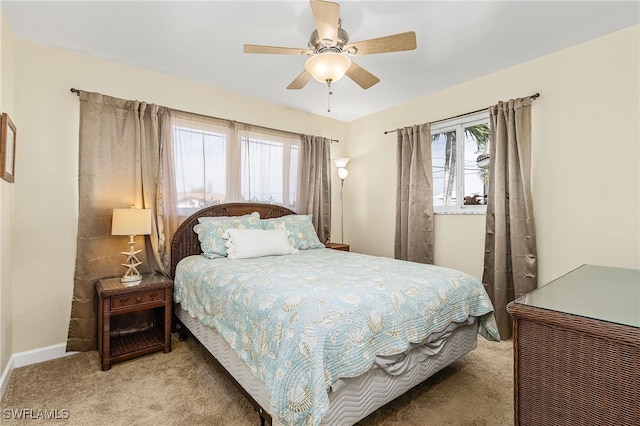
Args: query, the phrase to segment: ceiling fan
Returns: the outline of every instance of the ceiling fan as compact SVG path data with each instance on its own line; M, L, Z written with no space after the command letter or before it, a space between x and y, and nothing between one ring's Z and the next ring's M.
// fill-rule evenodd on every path
M286 89L301 89L309 82L312 77L318 81L329 85L346 75L365 90L380 82L379 78L369 72L352 61L350 57L373 54L412 50L417 47L415 32L411 31L388 36L350 43L348 33L341 27L340 12L340 7L338 3L320 0L309 0L316 28L311 34L308 44L308 48L295 48L245 44L243 53L262 54L276 54L305 55L309 56L305 64L305 70L288 85Z

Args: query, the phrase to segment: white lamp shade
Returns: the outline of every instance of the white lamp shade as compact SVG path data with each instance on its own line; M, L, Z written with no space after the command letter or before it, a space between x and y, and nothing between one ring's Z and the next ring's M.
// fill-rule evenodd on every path
M338 174L341 180L345 180L348 175L348 170L345 168L342 167L338 168Z
M335 52L325 52L310 57L305 64L305 68L313 77L313 78L322 83L329 81L334 82L342 78L351 65L351 60L348 56Z
M347 165L350 160L350 158L345 157L341 157L333 160L335 164L338 168L346 168Z
M111 234L114 235L147 235L151 233L151 209L123 208L113 209L112 229Z

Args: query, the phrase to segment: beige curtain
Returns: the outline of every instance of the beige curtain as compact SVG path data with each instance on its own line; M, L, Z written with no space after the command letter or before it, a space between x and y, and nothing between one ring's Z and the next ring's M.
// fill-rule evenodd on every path
M312 214L312 221L321 242L326 242L330 239L331 221L331 185L330 162L330 139L322 137L304 135L302 139L300 157L299 192L299 199L297 213L302 214Z
M537 288L537 252L530 180L531 172L531 125L530 98L522 98L499 103L490 109L490 171L486 223L485 251L483 281L494 305L496 319L501 337L506 340L512 336L512 321L505 307L510 301Z
M179 216L175 176L175 161L173 147L173 133L172 129L173 119L172 117L176 112L165 107L159 121L160 137L160 152L158 184L157 216L157 222L163 226L158 229L158 237L159 241L157 253L162 266L163 275L169 276L171 268L171 242L174 234L181 222Z
M112 209L132 206L152 209L152 235L136 237L137 248L145 247L141 255L140 273L155 271L163 273L168 269L168 240L165 236L165 225L161 179L162 173L161 153L162 149L160 138L168 131L163 126L165 110L160 107L136 101L118 99L99 94L80 91L80 103L79 196L77 250L73 297L67 344L67 351L82 351L96 349L96 324L95 283L102 278L120 276L125 272L121 264L124 260L120 252L127 250L128 236L111 236Z
M431 128L429 123L397 130L397 173L395 245L395 258L405 260L423 263L433 263L434 252L433 247L433 196L431 142Z

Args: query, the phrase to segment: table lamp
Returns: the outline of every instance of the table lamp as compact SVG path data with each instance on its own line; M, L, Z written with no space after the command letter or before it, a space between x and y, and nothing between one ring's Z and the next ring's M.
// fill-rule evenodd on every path
M127 270L121 279L121 282L128 286L138 285L142 279L137 267L142 264L137 256L142 250L135 250L135 235L147 235L151 233L151 209L138 209L133 207L131 208L119 208L113 209L112 230L111 235L127 235L130 237L129 242L129 251L120 253L128 257L126 262L122 264Z

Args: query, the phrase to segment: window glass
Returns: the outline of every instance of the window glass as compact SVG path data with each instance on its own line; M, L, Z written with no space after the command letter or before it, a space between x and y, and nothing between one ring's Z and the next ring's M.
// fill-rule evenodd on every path
M244 201L283 204L284 199L283 186L283 155L284 149L283 144L262 139L242 138L241 167L242 172L241 179L241 194Z
M489 169L489 142L490 138L487 112L466 116L432 125L432 161L434 213L484 213L486 209Z
M226 135L194 128L179 126L173 126L176 190L178 208L180 215L188 215L204 207L223 202L226 198L226 167L227 145Z
M463 205L486 205L488 182L488 166L489 130L488 125L484 124L464 128L465 139L464 148L464 195Z
M432 154L433 184L434 206L456 206L456 161L457 157L456 152L456 131L449 131L432 135Z

